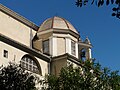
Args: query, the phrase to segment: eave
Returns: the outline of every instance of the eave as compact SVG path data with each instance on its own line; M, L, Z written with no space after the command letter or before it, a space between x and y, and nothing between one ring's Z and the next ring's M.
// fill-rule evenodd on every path
M39 27L32 22L27 19L24 17L15 12L1 4L0 5L0 11L1 11L6 14L17 20L22 23L35 30L35 31L39 31L38 30Z
M1 41L5 43L18 49L27 53L32 54L32 55L37 57L43 60L43 61L50 62L50 60L51 60L49 56L42 54L44 53L38 52L37 51L33 49L28 47L28 46L22 44L7 37L1 34L0 35L0 41Z

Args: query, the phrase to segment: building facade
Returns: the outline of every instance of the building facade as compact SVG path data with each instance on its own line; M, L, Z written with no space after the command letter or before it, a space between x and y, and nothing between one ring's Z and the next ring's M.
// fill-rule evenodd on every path
M38 75L43 76L46 74L53 74L58 75L60 71L60 69L70 63L72 63L76 66L80 66L80 60L90 60L91 58L91 50L92 46L89 39L87 37L84 42L81 40L80 35L78 32L70 22L63 18L56 16L53 17L46 20L39 26L36 25L22 16L18 14L6 7L1 4L0 5L0 65L2 65L6 66L9 62L13 62L19 64L25 69Z

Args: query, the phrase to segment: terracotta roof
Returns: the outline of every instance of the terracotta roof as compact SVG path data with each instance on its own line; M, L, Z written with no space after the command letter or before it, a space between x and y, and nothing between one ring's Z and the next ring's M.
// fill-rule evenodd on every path
M52 28L55 29L70 30L78 34L78 32L71 23L66 20L63 18L56 16L53 17L48 19L43 22L40 27L38 31L38 32L43 30L52 29Z

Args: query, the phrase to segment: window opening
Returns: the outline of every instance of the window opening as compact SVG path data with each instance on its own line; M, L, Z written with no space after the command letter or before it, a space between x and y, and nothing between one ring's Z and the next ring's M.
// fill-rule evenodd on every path
M71 41L71 54L74 55L76 54L75 43L74 41Z
M8 58L8 51L6 50L4 50L3 56L7 58Z
M49 40L45 40L44 42L43 40L43 53L45 54L49 54Z

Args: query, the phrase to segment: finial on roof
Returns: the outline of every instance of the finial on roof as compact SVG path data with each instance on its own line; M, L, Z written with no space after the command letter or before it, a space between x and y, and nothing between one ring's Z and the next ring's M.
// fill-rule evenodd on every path
M56 12L54 16L58 16L60 15Z
M87 36L84 42L87 44L91 44L90 40L89 40L88 36Z

